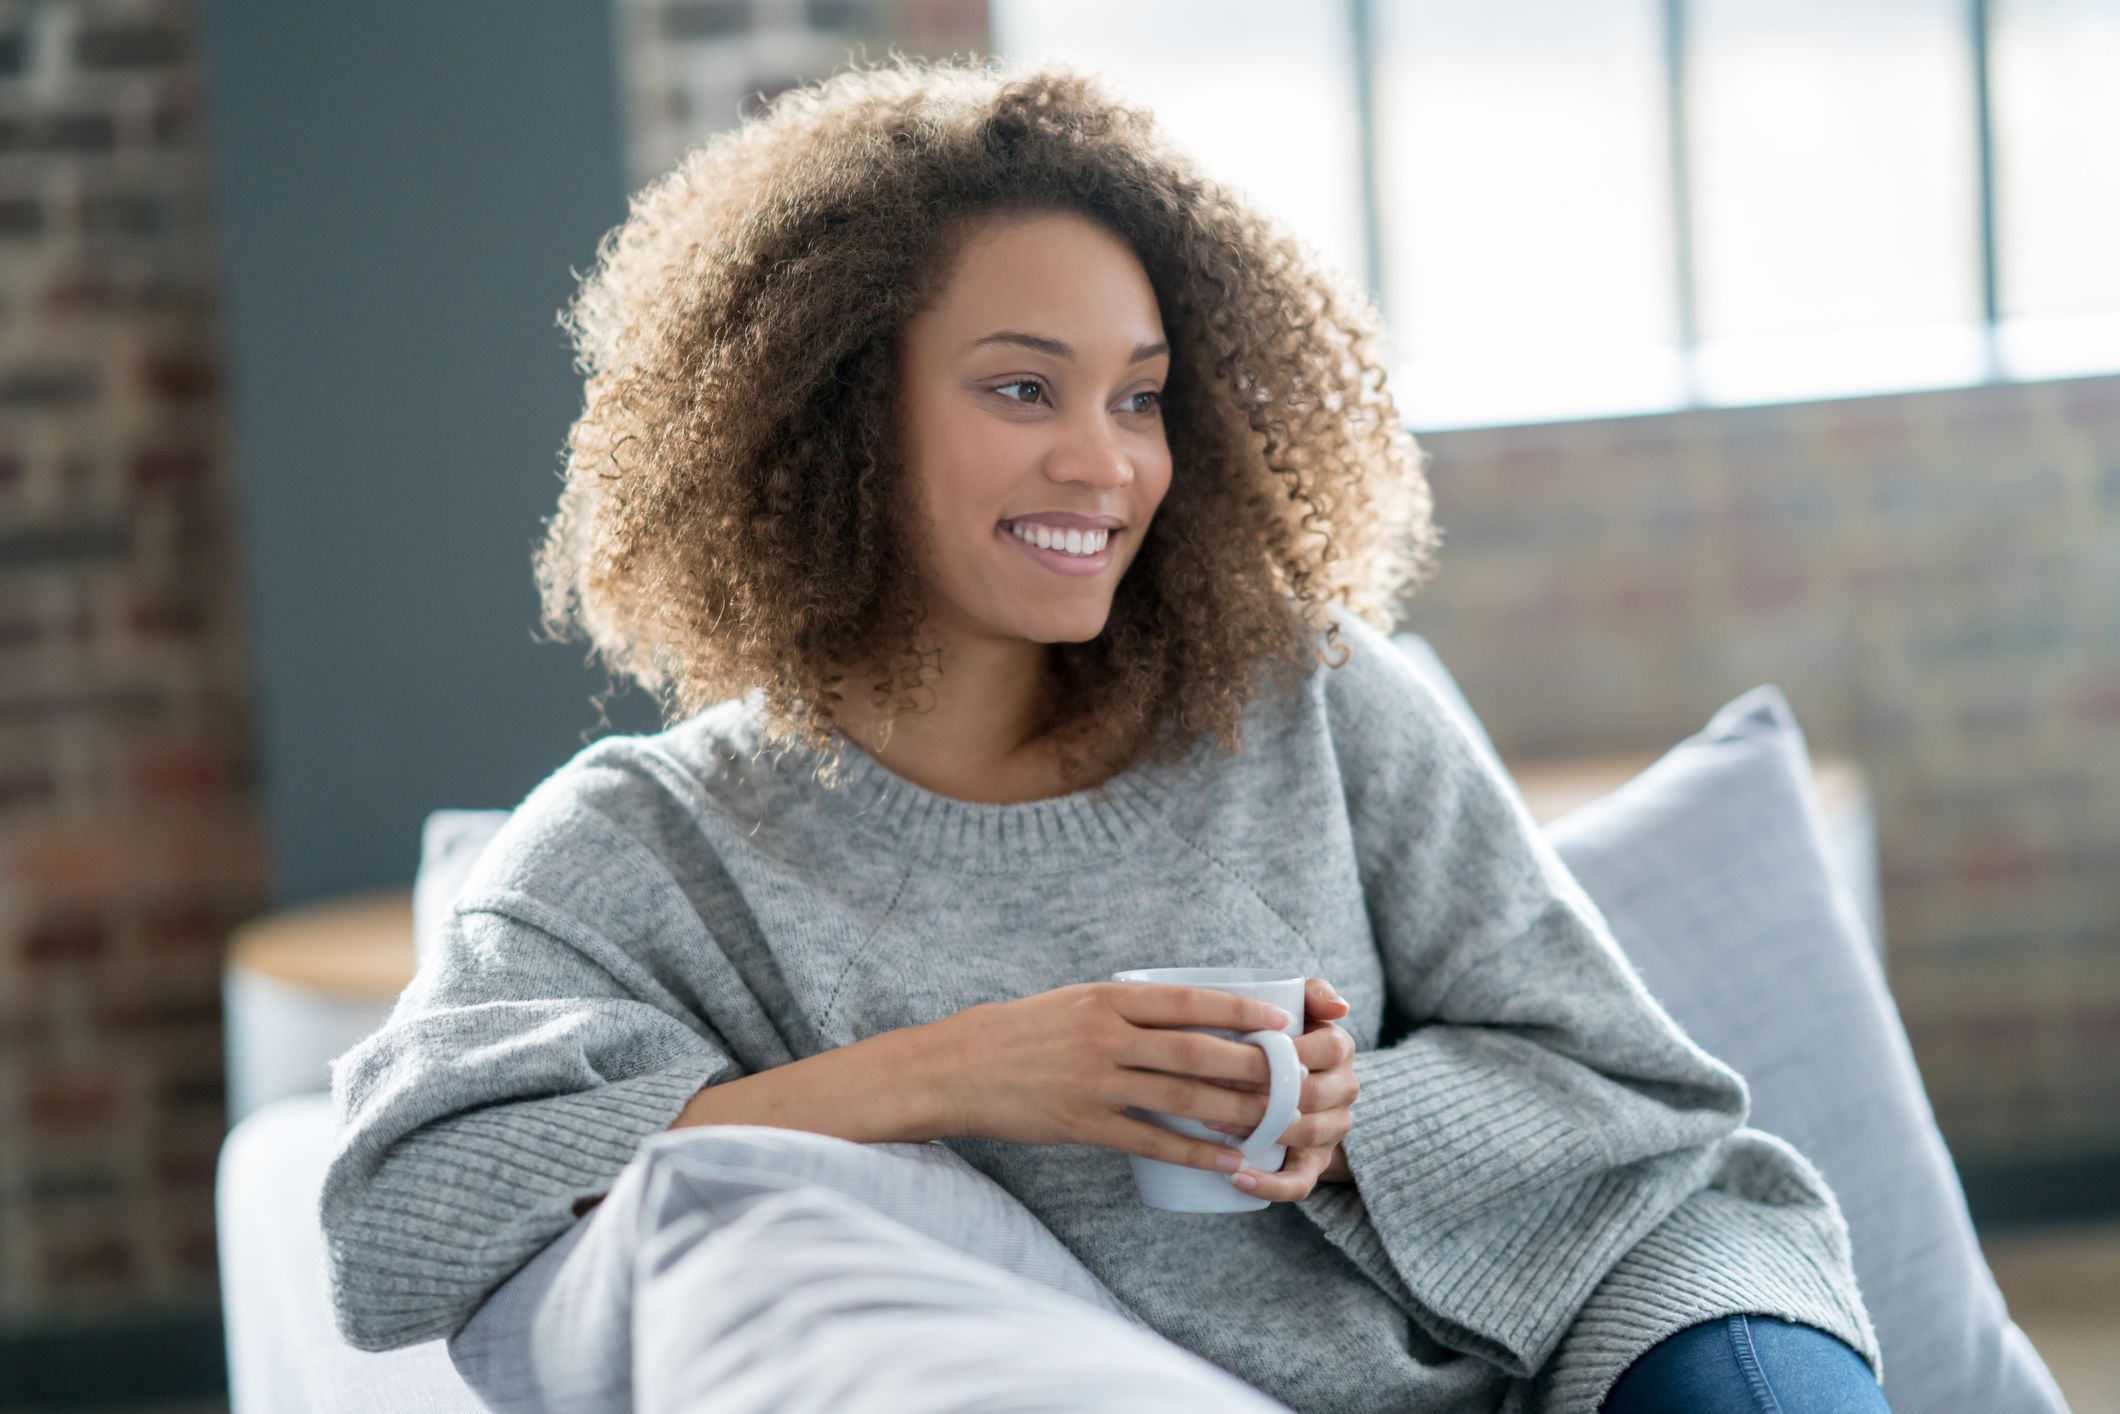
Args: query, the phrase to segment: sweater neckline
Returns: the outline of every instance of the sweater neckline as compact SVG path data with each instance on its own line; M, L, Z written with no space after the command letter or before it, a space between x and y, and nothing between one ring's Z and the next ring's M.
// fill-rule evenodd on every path
M1174 787L1169 767L1144 755L1098 785L1066 794L1018 803L973 802L941 794L896 774L835 727L830 737L840 754L841 783L827 789L814 776L827 753L798 743L772 759L778 772L799 797L817 809L886 840L927 863L986 872L1017 872L1055 867L1115 855L1159 832L1164 819L1162 808Z

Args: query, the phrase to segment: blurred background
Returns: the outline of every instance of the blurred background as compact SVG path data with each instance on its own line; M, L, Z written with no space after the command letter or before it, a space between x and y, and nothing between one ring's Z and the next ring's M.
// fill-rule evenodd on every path
M0 4L0 1408L226 1408L213 1183L228 1127L365 1033L410 972L408 890L431 809L507 807L596 734L659 725L639 693L604 701L579 647L538 643L530 559L581 390L555 316L632 192L700 138L856 54L1066 55L1134 92L1205 163L1374 293L1392 335L1391 389L1431 459L1443 567L1402 616L1435 645L1521 782L1639 768L1753 683L1780 684L1818 756L1843 771L1837 806L1892 989L1998 1281L2078 1410L2120 1407L2120 1379L2096 1349L2120 1330L2120 318L2120 0L674 0L91 3ZM271 1039L292 1032L313 1042L301 1066Z

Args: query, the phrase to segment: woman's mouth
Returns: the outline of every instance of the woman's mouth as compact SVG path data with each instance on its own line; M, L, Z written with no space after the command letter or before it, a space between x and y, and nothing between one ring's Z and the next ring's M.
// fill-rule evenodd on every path
M997 524L996 534L1006 539L1034 563L1056 573L1079 576L1094 575L1108 567L1114 559L1113 542L1123 529L1082 531L1072 534L1048 527L1048 546L1042 547L1029 537L1039 533L1035 523L1004 522ZM1092 552L1088 547L1100 539L1102 543ZM1072 543L1079 547L1072 553L1067 547Z

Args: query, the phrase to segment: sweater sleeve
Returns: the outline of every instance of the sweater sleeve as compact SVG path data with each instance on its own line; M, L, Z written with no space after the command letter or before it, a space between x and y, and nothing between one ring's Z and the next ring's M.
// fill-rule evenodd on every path
M492 1291L577 1218L576 1202L603 1194L643 1139L667 1128L696 1090L743 1072L711 1026L676 1006L611 937L528 895L488 891L457 905L436 947L380 1029L333 1062L332 1089L340 1136L325 1177L320 1211L336 1325L355 1348L377 1351L454 1335ZM636 927L645 913L629 891L653 891L658 883L642 868L600 895Z
M1299 1205L1329 1239L1394 1297L1433 1338L1526 1378L1548 1360L1594 1288L1624 1255L1707 1183L1749 1111L1749 1091L1739 1074L1695 1045L1646 990L1598 911L1538 831L1518 793L1435 689L1378 630L1357 622L1342 633L1355 658L1325 671L1328 717L1387 994L1380 1046L1353 1057L1360 1088L1344 1150L1354 1183L1321 1186ZM1665 1272L1666 1280L1714 1282L1714 1271Z

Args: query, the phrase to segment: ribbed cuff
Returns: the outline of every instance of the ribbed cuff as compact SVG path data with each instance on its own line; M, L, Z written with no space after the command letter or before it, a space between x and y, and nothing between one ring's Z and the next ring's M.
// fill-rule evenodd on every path
M1859 1353L1882 1383L1881 1348L1855 1278L1845 1220L1822 1178L1799 1182L1765 1150L1778 1149L1797 1157L1804 1171L1816 1172L1780 1138L1755 1130L1741 1130L1731 1137L1724 1170L1714 1185L1694 1193L1619 1261L1593 1292L1531 1393L1535 1414L1594 1414L1625 1369L1660 1340L1689 1326L1734 1314L1766 1315L1817 1327L1840 1338Z
M1360 1083L1352 1130L1343 1144L1354 1185L1321 1185L1299 1205L1339 1249L1401 1304L1409 1316L1442 1344L1480 1355L1515 1377L1528 1378L1550 1357L1592 1289L1614 1264L1713 1172L1719 1146L1705 1145L1614 1168L1603 1141L1554 1093L1466 1051L1447 1029L1412 1034L1393 1048L1357 1053L1352 1063Z
M328 1181L320 1203L338 1330L357 1349L379 1351L454 1334L492 1291L574 1221L573 1203L606 1192L645 1138L666 1129L697 1090L732 1070L725 1057L705 1053L586 1091L474 1109L417 1131L395 1143L364 1183L358 1166L345 1170L352 1191L336 1192Z

